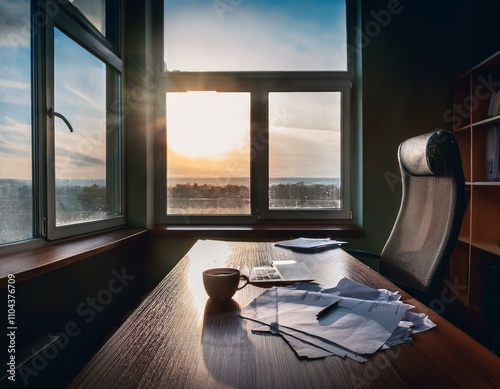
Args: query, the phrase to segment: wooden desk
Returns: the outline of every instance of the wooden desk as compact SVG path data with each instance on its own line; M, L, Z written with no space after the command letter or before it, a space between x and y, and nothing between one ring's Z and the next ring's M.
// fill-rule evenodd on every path
M403 299L416 306L418 311L427 313L438 326L426 332L414 335L413 343L378 352L369 357L368 363L360 363L334 356L318 360L299 360L281 337L256 335L250 332L257 324L234 315L264 290L254 286L247 286L236 294L228 312L222 312L208 301L202 284L201 273L205 268L225 266L248 269L253 266L269 264L270 260L292 258L305 262L317 276L317 281L325 286L335 286L343 276L373 287L397 290L394 285L340 249L314 254L300 254L275 247L270 243L255 243L198 241L193 248L163 280L72 382L72 388L253 388L271 389L276 388L406 388L495 388L500 386L500 359L467 335L404 293Z

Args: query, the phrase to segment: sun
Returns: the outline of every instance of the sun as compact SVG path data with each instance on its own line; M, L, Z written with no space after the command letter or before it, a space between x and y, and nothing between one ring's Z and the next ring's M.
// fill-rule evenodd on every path
M247 145L250 137L250 94L245 92L203 92L167 93L167 144L168 148L179 154L192 158L208 157L213 158L222 157Z

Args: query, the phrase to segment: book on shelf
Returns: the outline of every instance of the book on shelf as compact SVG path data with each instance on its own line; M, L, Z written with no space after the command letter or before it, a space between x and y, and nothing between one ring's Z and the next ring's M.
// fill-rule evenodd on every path
M486 176L489 181L500 181L500 126L491 127L487 130L486 141Z
M500 115L500 91L495 91L497 92L492 93L490 97L490 100L488 110L488 115L489 117L493 117L499 115Z

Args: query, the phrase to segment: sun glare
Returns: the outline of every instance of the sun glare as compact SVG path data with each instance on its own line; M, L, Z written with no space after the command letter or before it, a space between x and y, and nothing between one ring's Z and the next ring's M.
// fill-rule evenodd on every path
M204 92L167 93L167 144L168 148L184 156L194 158L205 157L216 158L244 147L248 144L250 135L250 93L223 93L202 91Z

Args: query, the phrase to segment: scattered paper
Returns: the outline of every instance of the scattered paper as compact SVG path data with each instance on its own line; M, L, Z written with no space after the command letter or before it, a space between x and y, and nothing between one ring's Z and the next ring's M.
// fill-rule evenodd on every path
M379 350L410 342L412 334L424 331L435 326L426 315L407 311L414 307L401 302L399 293L380 289L374 289L345 278L335 288L323 289L320 285L304 284L292 287L276 287L265 291L240 312L241 317L264 324L252 330L256 333L268 332L282 336L300 357L317 358L333 355L350 358L359 362L365 362L367 356ZM315 316L322 308L339 301L335 308L319 319Z

